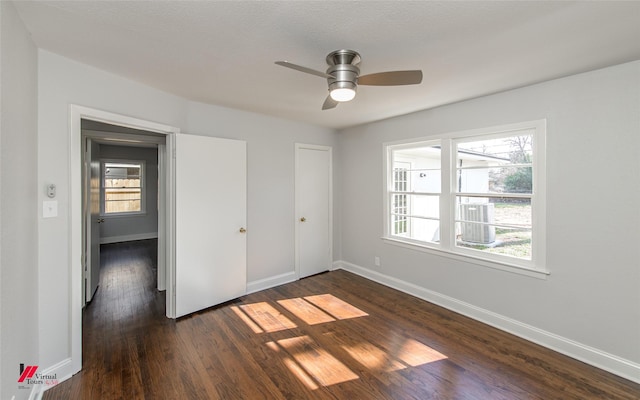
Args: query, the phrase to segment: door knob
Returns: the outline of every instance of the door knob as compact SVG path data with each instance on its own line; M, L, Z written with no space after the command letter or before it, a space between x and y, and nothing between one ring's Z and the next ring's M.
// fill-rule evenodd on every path
M101 223L105 222L104 218L98 218L97 221L97 223Z
M240 234L241 233L245 233L246 231L246 229L242 227L239 229Z
M300 220L301 222L305 222L307 220L305 219L307 218L304 217L300 218Z

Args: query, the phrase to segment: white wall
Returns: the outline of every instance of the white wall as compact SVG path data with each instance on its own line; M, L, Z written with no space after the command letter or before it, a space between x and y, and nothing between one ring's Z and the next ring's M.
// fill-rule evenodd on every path
M178 127L180 132L246 140L248 144L248 273L249 283L292 273L294 268L293 229L294 223L293 166L295 142L336 145L338 135L332 130L220 107L191 102L45 51L39 50L39 65L39 183L54 182L59 187L60 217L40 222L39 271L41 285L39 306L41 327L40 346L41 364L47 369L70 358L69 337L70 257L81 256L69 254L69 144L68 109L70 103ZM335 246L339 246L339 234L335 234ZM337 247L333 252L338 258L340 253ZM337 203L333 210L339 211Z
M640 379L640 216L640 62L634 62L366 125L342 131L340 138L342 183L342 258L348 267L363 274L401 286L412 283L415 290L481 316L511 323L533 337L537 335L551 343L558 338L558 348L565 346L589 361ZM383 171L382 148L384 142L547 118L548 207L547 218L547 265L552 274L545 281L400 247L383 242ZM374 256L380 256L382 267L374 267Z
M1 1L0 6L0 89L0 267L0 377L0 399L10 399L15 395L16 399L27 398L31 391L27 389L18 389L19 364L39 365L38 348L38 284L37 253L33 250L38 244L37 230L38 216L37 192L42 186L37 185L37 50L11 2Z
M157 237L158 229L158 152L157 148L151 148L127 146L119 146L100 144L99 151L99 159L114 160L138 160L145 161L143 184L145 195L145 213L133 215L119 215L115 216L109 215L104 215L105 222L100 225L100 237L101 243L111 243L125 240L129 237L140 238L150 238Z

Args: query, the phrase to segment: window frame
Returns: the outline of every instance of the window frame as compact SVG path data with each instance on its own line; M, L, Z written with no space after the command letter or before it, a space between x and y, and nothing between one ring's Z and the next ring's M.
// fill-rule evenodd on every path
M427 243L411 237L415 230L414 218L436 221L440 224L441 216L434 217L430 217L415 215L413 211L414 201L413 196L437 197L440 203L441 199L441 190L437 192L423 191L415 191L411 184L409 177L415 171L413 163L409 162L410 166L408 173L407 192L398 192L395 188L391 189L394 183L394 170L393 165L399 162L407 162L393 159L393 154L389 153L387 162L392 166L387 175L389 185L389 189L385 194L387 202L392 202L392 197L397 194L403 194L406 196L407 208L407 226L408 230L405 235L393 235L389 229L389 235L396 238L401 237L404 241L417 244ZM396 149L409 149L419 147L440 147L440 140L435 140L429 139L427 140L420 140L417 142L412 142L407 144L403 143L397 145ZM387 223L392 224L395 216L389 208L388 218ZM427 242L431 245L438 245L434 242Z
M146 161L142 160L120 159L100 159L100 217L124 217L146 215L146 187L145 183L146 175ZM109 212L111 213L106 212L106 194L105 179L106 165L107 163L128 164L133 164L140 165L140 211Z
M384 177L383 192L383 240L387 243L468 262L475 264L543 279L549 274L546 263L546 119L454 132L430 136L383 143ZM456 143L512 136L526 132L533 136L532 172L533 176L531 199L532 251L530 260L506 255L488 253L456 246L455 230L456 220L456 197L464 194L457 191ZM392 234L391 225L392 218L390 201L393 188L393 152L402 149L431 145L440 142L441 151L440 226L440 241L436 243L417 240ZM504 197L510 197L507 193Z

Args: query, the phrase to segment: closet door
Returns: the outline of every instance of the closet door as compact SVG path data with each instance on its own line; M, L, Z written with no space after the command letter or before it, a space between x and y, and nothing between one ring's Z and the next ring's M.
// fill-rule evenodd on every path
M175 281L176 317L183 316L236 298L246 293L246 142L242 141L183 134L177 134L175 144L175 205L176 269Z
M330 269L332 261L332 219L332 181L331 177L332 151L331 147L314 145L296 144L295 194L296 200L296 267L299 278L310 276Z

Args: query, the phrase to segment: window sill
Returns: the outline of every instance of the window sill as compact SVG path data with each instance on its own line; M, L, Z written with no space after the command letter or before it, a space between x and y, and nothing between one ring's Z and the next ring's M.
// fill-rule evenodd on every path
M489 260L482 258L435 248L396 238L382 237L383 241L388 244L406 248L431 254L455 260L462 261L485 267L527 276L539 279L546 280L550 272L546 270L537 270L505 262L498 262L494 260Z

